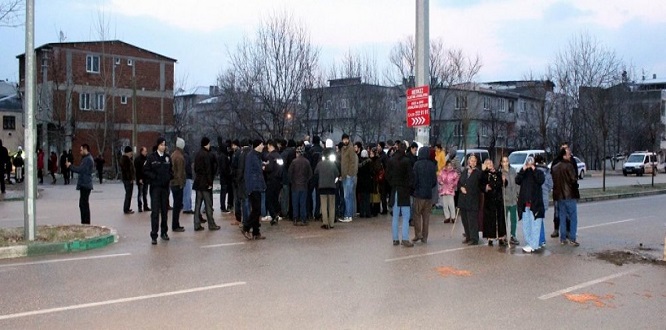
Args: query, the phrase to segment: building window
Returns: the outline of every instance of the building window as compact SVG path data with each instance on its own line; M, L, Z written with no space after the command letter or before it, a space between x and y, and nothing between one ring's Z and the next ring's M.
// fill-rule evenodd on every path
M127 61L127 65L129 66L133 66L133 61L132 59L128 59Z
M96 93L94 98L93 101L92 108L93 110L104 111L105 97L106 96L102 93Z
M466 109L467 107L467 96L457 96L456 98L456 102L455 109Z
M514 102L513 100L509 100L509 105L508 112L510 113L514 113Z
M457 123L454 128L455 132L454 131L455 136L462 136L463 134L463 127L462 123Z
M89 94L91 93L81 93L80 96L80 110L93 110L104 111L105 97L104 93Z
M499 111L502 112L506 112L506 99L499 99Z
M527 103L524 101L521 102L521 107L520 112L525 112L527 109Z
M15 130L16 128L16 120L15 116L3 116L3 129L8 130Z
M329 110L331 106L331 100L327 100L325 103L325 110Z
M489 132L488 126L484 125L482 125L481 130L481 134L483 137L487 137L488 136L488 132Z
M80 109L83 110L89 110L91 109L90 104L90 94L88 93L81 93L80 96Z
M348 100L346 98L342 98L344 99L341 99L340 104L341 109L347 109L348 107Z
M86 60L86 71L89 73L99 73L100 71L100 58L99 56L91 55L87 55Z
M116 65L120 65L121 63L121 59L119 58L115 58L115 63Z
M490 110L491 106L491 100L489 96L484 96L483 105L483 109L486 110Z
M127 96L121 96L120 99L120 103L123 104L127 104L128 100L127 102L128 99Z

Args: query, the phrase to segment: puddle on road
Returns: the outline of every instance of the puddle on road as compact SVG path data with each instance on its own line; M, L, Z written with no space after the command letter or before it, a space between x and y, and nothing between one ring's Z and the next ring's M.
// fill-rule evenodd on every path
M471 271L462 270L451 267L437 267L436 269L440 276L445 277L451 276L468 277L472 275Z
M612 295L599 296L594 294L586 293L580 294L564 294L565 298L570 301L585 305L591 305L595 306L599 308L608 307L615 307L607 301L615 299L616 298Z

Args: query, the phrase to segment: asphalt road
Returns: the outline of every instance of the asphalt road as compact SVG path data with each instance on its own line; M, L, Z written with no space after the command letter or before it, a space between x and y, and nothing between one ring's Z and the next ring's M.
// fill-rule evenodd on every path
M652 182L652 177L648 175L641 176L629 175L625 177L620 173L609 173L606 177L606 187L612 187L632 185L650 185ZM603 183L601 173L595 171L590 177L589 173L583 180L578 180L580 189L589 188L601 188ZM654 183L666 183L666 174L660 173L654 177Z
M391 245L390 218L358 219L325 232L315 222L307 227L295 227L285 221L274 227L262 227L266 241L245 241L237 227L229 225L231 217L214 212L222 231L193 232L190 215L182 218L186 233L170 233L171 241L149 245L149 213L122 214L122 184L97 185L91 197L92 223L116 227L121 237L118 243L102 249L73 254L18 259L0 260L0 329L405 329L409 328L456 329L463 328L560 329L663 329L666 322L666 267L648 264L615 265L592 256L593 252L634 249L641 243L652 256L662 254L666 225L663 214L664 195L579 205L579 247L562 246L549 237L545 252L527 255L519 249L461 245L461 225L443 224L438 217L432 218L429 242L410 249ZM38 204L38 224L78 223L77 193L72 186L46 186ZM0 228L22 225L22 202L4 202L0 204ZM546 221L547 232L552 230L552 209Z

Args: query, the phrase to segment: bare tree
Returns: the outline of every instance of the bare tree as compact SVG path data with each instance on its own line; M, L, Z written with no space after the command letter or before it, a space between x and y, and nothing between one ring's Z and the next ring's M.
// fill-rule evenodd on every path
M2 0L0 3L0 27L18 27L24 25L24 19L25 1L21 0Z

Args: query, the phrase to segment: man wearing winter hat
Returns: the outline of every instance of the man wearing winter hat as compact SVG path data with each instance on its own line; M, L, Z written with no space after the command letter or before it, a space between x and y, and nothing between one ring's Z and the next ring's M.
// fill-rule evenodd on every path
M201 141L201 148L195 157L194 166L194 172L195 176L193 188L196 191L194 217L194 231L200 231L204 229L201 225L202 222L199 216L201 213L201 206L202 200L205 204L206 215L209 230L219 230L220 226L216 225L213 218L212 189L215 174L212 163L212 159L209 153L210 149L210 139L204 136Z
M171 159L170 155L166 152L166 141L163 137L159 137L156 142L156 150L147 156L146 162L143 168L145 178L147 178L150 183L151 209L151 237L153 246L157 244L158 230L160 230L162 240L169 241L167 220L168 214L169 190L170 182L173 176Z
M123 212L126 214L132 214L135 212L130 208L133 191L133 185L135 178L135 169L133 165L133 152L132 147L126 146L124 149L124 153L121 158L120 163L122 179L124 185L125 191L125 195L123 207Z
M176 148L172 154L172 158L173 178L170 183L171 190L174 202L172 210L172 232L183 232L186 230L179 224L179 219L180 213L183 207L183 193L186 182L186 163L183 150L185 143L184 139L178 137L176 140Z

